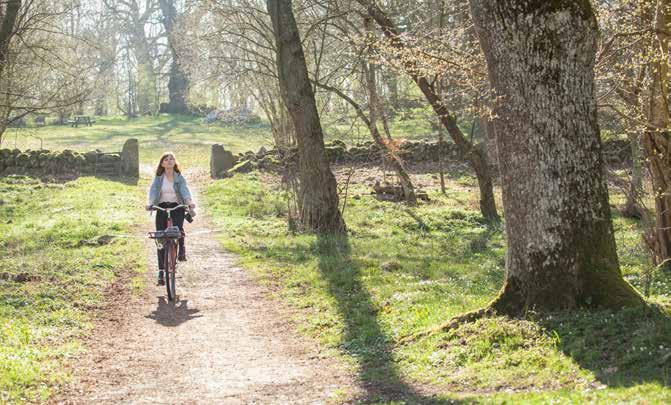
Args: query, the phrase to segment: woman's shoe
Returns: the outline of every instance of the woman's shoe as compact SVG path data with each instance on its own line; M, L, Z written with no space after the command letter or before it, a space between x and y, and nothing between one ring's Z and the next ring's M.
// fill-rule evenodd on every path
M158 275L157 285L161 286L164 285L165 285L164 275L164 271L163 270L159 270Z
M178 261L185 262L183 261L187 261L186 256L185 254L180 254L178 257Z

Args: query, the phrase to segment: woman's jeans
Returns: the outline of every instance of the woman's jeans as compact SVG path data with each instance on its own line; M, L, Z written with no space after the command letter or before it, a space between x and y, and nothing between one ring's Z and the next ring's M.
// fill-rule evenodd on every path
M171 217L173 226L178 226L183 233L183 225L185 217L185 208L180 208L171 212ZM156 213L156 231L166 230L167 226L168 216L165 212L157 210ZM157 249L158 264L159 270L164 270L164 249ZM184 256L185 254L184 237L179 238L179 256ZM165 208L172 208L180 204L177 203L164 203L159 204L160 207Z

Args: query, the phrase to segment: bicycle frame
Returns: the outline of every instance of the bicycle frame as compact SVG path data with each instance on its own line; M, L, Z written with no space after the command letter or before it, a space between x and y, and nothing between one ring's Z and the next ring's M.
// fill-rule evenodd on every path
M169 236L164 235L166 231L149 232L149 237L154 239L158 249L164 249L164 255L165 276L168 299L171 301L175 299L176 295L175 287L176 277L177 260L178 240L185 235L181 231L178 237L173 234ZM166 230L173 228L173 222L171 216L171 212L180 208L188 208L188 205L180 204L175 207L169 208L164 208L157 206L152 206L152 210L159 210L164 212L168 215Z

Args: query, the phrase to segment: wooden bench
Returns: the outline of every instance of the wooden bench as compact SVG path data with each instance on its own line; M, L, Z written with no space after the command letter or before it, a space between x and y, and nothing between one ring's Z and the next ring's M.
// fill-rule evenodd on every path
M92 126L96 121L89 116L75 116L73 120L68 120L68 122L71 126L76 128L80 124L84 124L90 126Z

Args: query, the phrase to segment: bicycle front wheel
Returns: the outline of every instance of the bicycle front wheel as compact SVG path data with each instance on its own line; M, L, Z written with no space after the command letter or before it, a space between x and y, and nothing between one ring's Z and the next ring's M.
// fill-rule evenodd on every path
M177 246L173 241L169 241L165 247L165 261L164 259L165 267L165 281L168 299L170 301L175 300L176 294L176 278Z

